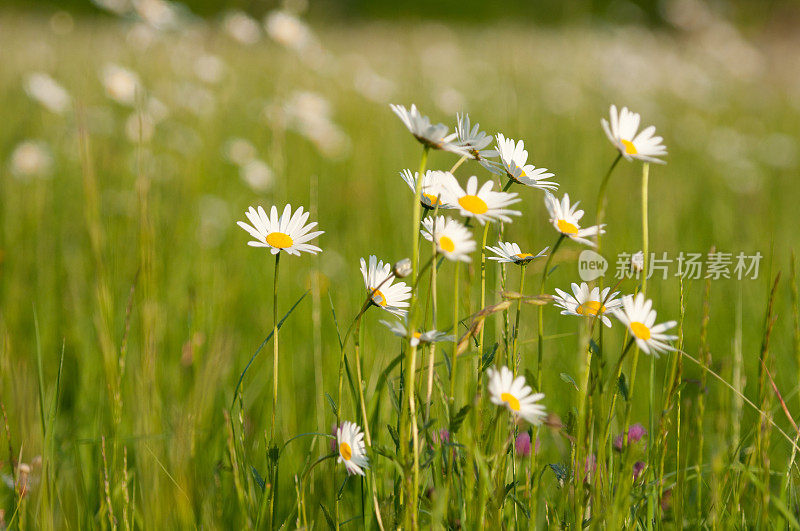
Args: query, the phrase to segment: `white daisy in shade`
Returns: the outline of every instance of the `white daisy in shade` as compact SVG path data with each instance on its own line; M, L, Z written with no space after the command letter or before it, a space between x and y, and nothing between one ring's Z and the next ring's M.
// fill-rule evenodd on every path
M435 209L438 203L438 209L454 208L453 206L442 202L442 183L446 175L450 175L449 172L431 170L427 170L422 179L422 194L420 198L421 205L427 209ZM413 173L407 169L400 172L402 178L413 192L416 193L417 180L419 177L418 171Z
M460 146L454 141L457 137L457 133L449 133L449 128L445 125L441 123L437 124L431 124L430 120L427 116L421 115L416 106L412 104L410 110L400 105L390 104L390 107L419 142L431 148L449 151L464 156L469 156L469 151L465 148Z
M336 439L338 454L337 462L343 463L348 473L364 476L365 474L363 469L369 467L369 460L366 454L366 449L364 441L364 435L360 427L354 423L346 420L336 431Z
M646 353L658 356L658 353L676 349L666 342L677 339L677 336L664 334L664 332L676 326L676 320L654 325L657 315L656 311L652 309L652 301L645 298L641 292L635 296L631 295L623 297L621 308L614 310L614 315L629 328L638 347Z
M531 388L526 385L524 377L520 376L514 378L512 371L504 365L499 371L489 367L487 372L488 378L488 388L491 402L497 405L507 407L515 416L523 419L534 425L540 425L546 416L545 408L540 402L545 396L541 393L533 393Z
M471 261L470 254L476 250L477 246L476 242L472 238L472 232L456 220L442 216L438 216L435 221L431 216L423 220L421 233L426 240L436 242L438 252L442 254L450 260L467 262Z
M570 284L574 295L572 295L557 288L553 299L555 306L562 308L561 315L571 315L593 317L598 316L607 327L611 327L611 319L607 316L621 306L621 300L616 298L620 292L615 292L609 295L610 288L608 287L600 291L599 287L589 288L588 284L584 282L579 285L575 283Z
M547 247L535 254L526 252L522 252L518 244L513 242L498 242L497 247L487 246L487 249L497 256L489 256L488 259L506 263L513 263L519 265L526 265L534 259L546 256Z
M637 133L640 123L640 114L629 111L626 106L618 113L615 105L610 106L610 123L604 118L600 120L607 136L612 143L627 160L636 159L648 162L666 164L663 160L656 158L667 154L667 148L662 144L663 138L655 135L655 126L650 126Z
M324 233L321 231L310 231L318 224L314 222L306 224L310 212L305 212L301 206L293 213L290 205L286 205L283 212L279 217L277 207L272 206L269 217L260 205L257 210L251 206L245 214L253 226L238 220L238 225L249 233L256 240L247 242L249 246L270 248L272 254L277 254L281 251L285 251L290 254L299 256L302 251L312 254L322 251L319 247L306 243Z
M486 160L488 158L493 158L498 156L498 152L493 149L485 149L492 143L493 138L485 132L480 130L479 124L471 125L469 114L457 115L457 124L456 131L459 145L467 149L471 158L477 161L488 170L501 176L504 173L497 162Z
M427 344L444 341L452 342L454 338L452 335L448 335L443 332L432 330L424 332L418 332L410 333L404 324L396 321L392 322L381 320L380 322L388 328L391 332L400 337L409 339L411 346L418 346L420 343Z
M370 255L368 264L362 257L360 261L360 268L366 288L371 295L374 304L398 317L403 317L407 314L408 300L411 296L411 287L407 286L405 282L400 282L393 284L394 276L391 265L377 260L376 256Z
M555 175L544 168L537 168L532 164L527 164L528 152L524 148L524 142L520 140L516 142L510 138L505 138L503 134L497 133L497 149L503 169L508 177L516 183L544 190L556 190L559 185L555 182L546 179Z
M462 188L454 176L448 174L443 181L444 201L459 209L461 215L474 218L482 225L489 221L497 221L512 222L509 216L522 214L518 211L504 208L520 201L516 193L498 192L492 191L494 184L492 180L488 181L478 188L478 180L476 176L471 176L467 183L466 189Z
M597 244L587 239L589 237L605 233L605 224L592 226L585 228L580 227L579 222L584 214L584 210L577 210L579 202L570 205L569 197L566 193L560 202L552 193L546 191L545 196L545 204L548 210L550 217L550 221L557 231L575 241L595 248Z

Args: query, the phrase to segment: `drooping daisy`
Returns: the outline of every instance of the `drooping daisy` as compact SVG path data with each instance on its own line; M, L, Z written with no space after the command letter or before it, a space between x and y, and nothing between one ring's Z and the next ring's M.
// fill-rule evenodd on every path
M421 205L425 208L431 210L436 208L437 204L439 209L444 209L453 208L453 206L442 202L442 183L446 175L450 175L449 172L427 170L422 179L422 194L420 198ZM417 180L419 177L418 171L413 173L407 169L400 172L402 178L414 193L416 192Z
M579 202L570 205L569 197L566 193L560 202L552 193L546 191L545 196L545 204L550 215L550 221L557 231L575 241L595 248L597 244L587 239L589 237L605 233L605 224L592 226L585 228L580 228L579 221L584 215L584 210L576 210L578 206Z
M637 134L640 123L640 114L631 112L625 107L618 113L615 105L610 105L610 123L604 118L600 120L607 136L612 143L627 160L636 159L648 162L666 164L663 160L656 158L667 154L667 148L662 144L663 138L655 135L655 126L647 127Z
M515 416L520 417L532 424L537 425L541 424L546 415L544 406L538 402L545 398L543 393L532 393L532 389L526 385L524 377L519 376L515 379L512 372L508 367L504 366L498 371L490 367L487 372L488 378L488 388L491 402L497 405L507 407Z
M646 353L653 354L657 357L658 353L676 349L666 342L677 339L677 336L665 334L663 333L677 325L676 320L654 325L658 313L652 309L652 301L645 298L641 292L635 295L629 295L622 298L622 307L615 310L614 315L629 328L638 347Z
M380 322L388 328L391 332L400 337L409 338L411 346L417 346L421 343L428 344L436 342L446 341L453 342L453 336L437 330L431 330L423 332L418 331L410 334L405 324L396 321L392 322L381 320Z
M450 260L467 262L471 261L470 254L476 250L477 246L476 242L472 238L472 232L456 220L442 216L438 216L435 221L432 217L425 218L422 223L423 227L421 233L426 240L436 242L438 252L442 254Z
M535 254L522 252L518 244L513 242L498 242L497 247L488 246L485 248L498 256L493 256L487 257L491 260L507 263L513 263L519 265L526 265L534 259L546 256L547 247Z
M336 440L338 453L339 455L337 461L344 463L346 469L349 474L357 474L363 476L365 475L363 468L369 468L369 460L366 454L366 449L364 441L364 435L360 427L354 423L346 420L336 431Z
M245 214L253 226L239 220L237 224L251 235L256 241L249 241L248 245L256 247L269 247L272 254L277 254L281 251L285 251L290 254L299 256L302 251L312 254L322 251L319 247L306 243L325 232L319 231L309 232L318 224L314 222L306 224L310 213L304 211L302 206L292 213L291 205L287 204L279 217L277 207L272 206L269 217L260 205L257 210L251 206Z
M403 317L407 314L407 310L403 309L409 306L408 300L411 296L411 288L404 282L393 283L394 277L391 265L377 260L376 256L372 255L369 258L369 264L361 257L360 262L360 268L366 288L372 296L372 302L377 306L389 312L398 317Z
M457 124L456 131L459 145L467 149L471 157L491 172L500 175L503 173L497 162L486 159L493 158L498 156L498 152L493 149L484 149L492 142L493 138L485 132L480 130L479 124L471 125L469 115L457 115Z
M457 137L457 133L452 133L448 134L449 130L447 126L441 123L433 125L428 117L421 114L413 103L408 110L403 105L390 104L390 108L401 120L408 129L420 143L431 148L449 151L464 156L469 156L469 151L465 148L460 146L454 141Z
M555 182L547 180L548 177L553 177L555 175L544 168L537 168L532 164L527 164L528 152L524 148L524 143L521 139L517 142L510 138L505 138L503 134L497 133L497 148L503 168L507 176L515 182L521 184L543 190L556 190L559 185Z
M599 287L589 288L588 283L584 282L579 285L575 283L570 284L574 295L556 288L557 295L553 296L554 304L562 309L561 315L572 315L592 317L598 316L607 327L611 327L611 321L608 315L621 306L621 300L616 298L619 292L615 292L609 295L610 288L608 287L600 291Z
M443 181L444 201L453 205L460 210L461 215L475 218L482 226L488 221L498 221L511 222L510 215L521 215L519 211L511 210L504 208L520 201L516 193L498 192L492 191L494 184L491 180L486 182L478 190L478 180L476 176L471 176L467 183L466 189L462 188L454 176L448 174Z

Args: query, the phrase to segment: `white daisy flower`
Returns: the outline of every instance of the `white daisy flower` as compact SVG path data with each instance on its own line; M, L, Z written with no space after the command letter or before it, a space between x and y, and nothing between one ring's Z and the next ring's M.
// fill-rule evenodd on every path
M407 314L407 310L403 309L409 306L408 300L411 296L411 287L404 282L393 284L394 276L391 265L377 260L376 256L372 255L369 258L369 264L361 257L360 262L360 268L366 288L372 296L372 302L377 306L389 312L398 317L403 317Z
M391 332L400 337L409 339L411 346L417 346L421 343L428 344L436 342L447 341L451 342L455 339L452 335L448 335L443 332L435 330L431 330L424 332L415 332L411 334L403 323L395 321L391 322L382 320L378 321L389 328Z
M566 193L560 202L552 193L546 191L545 196L545 204L548 210L550 217L550 221L557 231L575 241L595 248L597 244L587 239L589 237L605 233L605 224L592 226L585 228L580 228L579 221L584 215L584 210L576 210L578 206L579 202L570 205L569 197Z
M471 261L470 254L476 250L477 246L476 242L472 238L472 232L456 220L442 216L438 216L435 221L432 217L425 218L422 223L423 227L421 233L426 240L436 242L438 252L442 254L450 260L467 262Z
M612 143L627 160L636 159L648 162L666 164L663 160L656 158L667 154L667 148L662 144L663 138L655 135L655 126L649 126L637 134L640 123L640 114L631 112L625 107L618 113L615 105L610 106L610 124L605 118L601 119L602 126L607 136Z
M557 295L552 296L555 306L562 308L561 315L572 315L593 317L598 316L607 327L611 327L611 319L606 315L613 312L621 306L621 300L615 298L620 292L614 292L609 296L610 287L608 287L600 291L599 287L589 288L588 283L584 282L579 285L575 283L571 284L573 295L556 288Z
M455 208L453 206L442 202L442 183L445 175L450 175L449 172L429 170L424 173L422 184L422 194L420 198L421 205L427 209L435 209L437 204L439 209ZM399 173L412 192L416 192L417 180L419 176L418 172L413 173L407 169Z
M543 393L532 393L532 389L526 384L523 376L514 377L512 372L508 367L504 366L498 371L493 368L487 369L488 381L488 388L491 402L497 405L507 407L515 416L520 417L532 424L537 425L541 424L546 415L544 406L538 402L545 398Z
M471 176L467 183L466 189L462 188L454 176L448 174L443 181L444 201L459 209L461 215L474 218L482 225L489 221L497 221L512 222L509 216L522 214L517 211L504 208L520 201L517 193L498 192L492 191L494 184L491 180L486 182L478 190L478 180L476 176Z
M548 177L552 177L555 175L544 168L537 168L532 164L527 164L528 152L524 148L524 142L520 140L516 142L510 138L506 138L498 132L497 137L497 150L500 156L502 166L507 176L515 182L521 184L543 190L556 190L559 185L555 182L547 180Z
M293 213L290 205L286 205L283 212L279 217L277 207L272 206L269 217L260 205L257 210L251 206L245 214L253 226L239 220L237 224L251 235L256 241L249 241L248 245L256 247L269 247L272 254L277 254L281 251L285 251L290 254L299 256L302 251L312 254L322 251L319 247L306 243L325 232L319 231L309 232L318 224L314 222L305 224L309 216L309 212L305 212L301 206Z
M546 256L546 252L549 247L546 247L536 254L522 252L518 244L513 242L498 242L497 247L487 246L486 249L498 256L493 256L487 257L491 260L507 263L513 263L519 265L526 265L534 259Z
M364 435L360 427L354 423L346 420L336 431L337 450L339 455L337 461L343 463L348 473L364 476L365 474L363 469L369 467L369 460L366 454L366 449L364 441Z
M629 295L622 298L622 307L615 310L614 315L629 328L638 347L646 353L658 356L658 353L676 349L666 342L674 340L678 337L662 333L676 326L676 320L654 325L657 314L652 308L652 301L645 298L641 292L635 295Z
M479 123L471 126L469 115L457 115L457 124L456 131L459 145L467 149L471 158L477 161L485 168L491 172L500 175L504 173L497 162L486 160L488 158L493 158L498 156L498 152L493 149L484 149L492 143L493 138L485 132L480 130Z
M449 130L447 126L441 123L432 125L428 117L421 114L413 103L410 109L406 109L403 105L390 104L390 108L401 120L408 129L417 139L422 144L435 149L440 149L458 154L464 156L470 156L469 151L453 142L457 137L457 133L453 133L447 134Z

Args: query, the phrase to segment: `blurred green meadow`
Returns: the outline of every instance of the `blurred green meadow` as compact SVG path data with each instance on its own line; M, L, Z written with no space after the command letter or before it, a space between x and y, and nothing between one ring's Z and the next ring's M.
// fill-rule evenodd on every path
M246 244L248 236L236 226L249 205L304 205L319 223L321 254L281 259L279 314L307 293L280 331L280 429L284 440L306 432L329 433L336 420L326 393L335 398L339 357L336 321L343 334L365 297L358 259L373 254L390 263L410 255L411 192L399 176L401 169L417 170L421 149L387 105L414 103L434 121L454 126L456 113L466 113L486 131L524 140L533 162L554 172L561 188L594 219L598 186L616 153L599 126L611 103L633 109L665 139L667 164L650 167L650 249L659 254L725 252L763 255L758 278L709 281L707 351L700 351L705 280L684 281L683 347L759 406L791 437L797 436L771 387L758 384L769 290L779 274L766 362L791 415L800 413L797 299L792 297L792 251L799 249L800 63L798 33L771 31L748 34L699 2L675 2L661 29L612 24L545 27L505 23L455 25L381 21L282 27L238 13L162 24L142 16L103 18L55 13L0 12L0 400L4 415L0 428L0 528L241 528L254 525L253 493L266 469L272 381L271 348L265 347L243 378L240 403L231 409L235 387L248 361L272 328L272 256ZM673 508L664 509L663 526L742 526L761 517L756 501L734 506L730 494L744 472L736 466L756 451L757 412L722 383L683 360L681 459L676 463L674 430L667 448L667 487L672 488L679 469L687 470L683 521L675 521ZM576 322L548 304L545 311L546 349L543 390L548 410L568 423L577 402L581 359ZM365 394L382 418L371 430L378 445L391 446L389 425L400 372L394 367L384 387L380 374L400 351L399 340L384 328L376 309L365 316ZM617 254L641 249L639 165L621 160L610 182L603 250L612 276ZM796 518L798 507L791 441L773 432L767 450L773 483L761 489L745 481L743 501L770 491ZM538 251L556 241L540 191L519 190L523 216L505 227L505 238ZM328 449L329 439L305 437L290 443L281 459L278 515L288 518L296 498L296 477ZM679 319L681 287L673 261L668 279L652 279L647 287L662 320ZM578 244L563 244L547 292L578 282ZM536 371L536 307L524 306L520 334L523 369ZM569 446L556 429L542 431L539 463L569 463ZM630 421L648 425L647 381L650 358L641 356ZM332 504L331 460L305 486L309 498ZM355 516L361 505L358 482L348 482L342 501L343 515ZM500 280L494 265L488 267L487 302L500 302ZM560 497L557 473L542 472L542 497ZM450 153L432 152L428 168L447 170L458 160ZM623 340L619 329L605 332L607 350L615 361ZM450 321L451 282L442 279L439 289L448 329ZM455 175L490 178L485 169L467 160ZM667 379L674 353L656 360L656 382ZM320 503L308 503L312 527L326 526ZM462 295L462 316L479 310L475 282L472 298ZM239 444L243 475L233 470L231 448ZM770 524L787 515L766 501ZM499 315L486 324L489 338L502 328ZM358 419L353 401L342 404L346 418ZM617 289L632 293L636 281L624 280ZM516 289L518 271L509 269L509 289ZM29 469L24 490L19 483L22 463ZM528 274L539 275L543 264L533 262ZM440 411L433 428L448 426ZM784 477L791 477L787 494L780 493ZM386 501L385 524L395 509Z

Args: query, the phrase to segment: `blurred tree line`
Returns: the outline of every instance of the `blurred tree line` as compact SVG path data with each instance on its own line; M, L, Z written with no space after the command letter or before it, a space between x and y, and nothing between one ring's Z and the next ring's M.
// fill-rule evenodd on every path
M498 2L481 0L177 0L199 16L210 17L229 9L241 9L255 16L259 16L286 3L307 8L307 18L325 21L333 17L343 19L382 19L391 20L404 19L408 21L432 19L478 23L493 20L506 20L523 24L548 25L567 23L603 22L616 23L641 23L651 25L665 24L664 9L667 3L682 0L505 0ZM689 0L706 3L732 20L746 26L759 26L799 19L800 15L800 0ZM48 11L60 9L87 14L103 12L90 0L2 0L2 6Z

